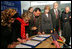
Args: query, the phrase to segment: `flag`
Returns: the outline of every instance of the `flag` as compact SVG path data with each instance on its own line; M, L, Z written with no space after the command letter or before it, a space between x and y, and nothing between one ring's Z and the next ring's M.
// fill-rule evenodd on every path
M58 48L60 48L60 46L58 42L57 43L57 38L53 35L55 34L52 34L53 42L56 46Z

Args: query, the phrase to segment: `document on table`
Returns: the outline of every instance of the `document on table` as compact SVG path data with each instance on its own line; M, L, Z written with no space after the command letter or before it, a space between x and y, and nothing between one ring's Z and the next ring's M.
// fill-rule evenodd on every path
M15 47L16 48L33 48L30 46L20 44Z
M35 46L41 42L37 41L30 40L25 43L23 44L27 44L30 45Z
M36 36L45 37L50 37L50 35L38 35Z
M46 39L46 38L35 37L31 39L42 41Z

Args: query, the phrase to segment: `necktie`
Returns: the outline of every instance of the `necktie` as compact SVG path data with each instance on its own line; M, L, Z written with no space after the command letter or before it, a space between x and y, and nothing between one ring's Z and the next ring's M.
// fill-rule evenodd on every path
M58 13L56 9L56 18L57 20Z

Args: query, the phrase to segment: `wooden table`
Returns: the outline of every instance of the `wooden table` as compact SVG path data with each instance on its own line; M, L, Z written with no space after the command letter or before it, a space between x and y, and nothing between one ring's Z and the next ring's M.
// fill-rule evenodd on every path
M54 41L53 40L51 36L48 38L44 41L43 41L37 46L34 48L58 48L54 45L52 45L50 44ZM61 48L63 45L63 44L58 42ZM63 37L62 39L64 40L66 38ZM31 36L33 37L29 37L32 38L36 36ZM49 33L49 35L50 35L50 34Z
M55 45L51 45L51 44L53 41L52 42L52 37L50 37L44 41L35 48L56 48L56 46ZM61 43L59 43L60 47L62 47L64 45Z
M55 45L51 45L52 41L53 43L52 37L47 38L45 41L41 41L43 42L41 43L37 46L34 48L56 48L56 46ZM63 44L58 42L61 48L63 45ZM33 36L29 38L31 38L36 36ZM63 41L65 39L63 36Z

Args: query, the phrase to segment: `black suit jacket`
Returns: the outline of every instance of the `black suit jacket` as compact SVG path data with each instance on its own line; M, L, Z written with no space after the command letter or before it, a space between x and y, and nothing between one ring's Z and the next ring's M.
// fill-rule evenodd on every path
M56 26L59 26L59 22L61 14L59 10L58 11L58 18L56 20L56 16L54 12L54 9L51 9L50 11L52 19L53 27L54 28L56 28Z
M61 16L61 21L64 23L68 21L68 22L71 21L69 17L71 16L71 15L70 11L69 13L63 12ZM66 20L63 18L68 18Z
M70 18L69 18L71 15L70 11L69 13L63 12L61 16L61 18L63 26L63 31L62 35L65 37L70 37L71 35L71 31ZM66 18L68 19L65 19Z

